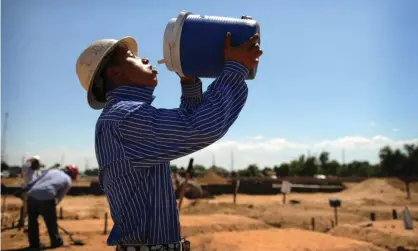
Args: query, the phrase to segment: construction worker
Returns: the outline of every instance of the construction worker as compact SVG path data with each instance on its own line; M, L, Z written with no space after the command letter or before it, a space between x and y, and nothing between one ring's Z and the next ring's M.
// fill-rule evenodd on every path
M28 233L30 248L37 250L41 248L39 237L39 233L38 216L41 215L44 219L50 238L52 248L63 246L63 241L58 231L57 217L56 210L56 206L60 203L71 187L72 181L77 179L78 173L78 167L74 165L68 165L63 170L55 169L44 170L37 178L30 181L24 189L26 191L27 200L28 222Z
M41 173L41 167L44 166L41 162L39 156L35 155L35 156L29 158L23 166L22 169L23 187L27 186L30 182L37 178ZM23 202L23 205L20 212L20 216L18 226L19 229L23 227L24 227L25 222L27 215L27 200L26 193L22 193L24 194L21 194Z
M210 85L205 93L202 92L202 83L199 78L193 76L180 78L182 93L180 107L172 109L159 109L152 106L154 88L157 84L157 72L150 64L148 59L139 57L137 43L133 37L126 37L119 40L107 39L95 41L82 52L76 63L76 71L82 86L87 92L87 101L92 109L103 109L96 125L95 146L99 169L99 182L107 197L109 203L114 225L107 240L108 245L117 245L116 250L190 250L190 243L181 238L179 217L171 178L169 161L182 157L211 145L225 134L237 118L246 101L248 90L245 80L250 72L257 64L262 52L257 41L260 36L256 35L239 47L231 47L231 34L227 34L225 42L224 56L225 60L223 73Z
M31 182L34 179L40 175L41 171L41 167L45 165L41 164L40 157L36 155L32 157L27 160L25 165L22 168L22 175L24 182L24 186Z

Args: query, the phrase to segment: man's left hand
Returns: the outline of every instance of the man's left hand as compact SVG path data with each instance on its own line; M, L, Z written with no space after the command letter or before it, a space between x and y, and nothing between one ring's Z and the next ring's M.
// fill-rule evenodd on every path
M184 84L193 84L195 83L195 79L197 78L193 77L181 77L180 80L181 78L181 83Z
M183 77L180 77L180 76L177 72L178 77L179 75L181 83L182 84L194 84L196 80L196 77L187 76Z

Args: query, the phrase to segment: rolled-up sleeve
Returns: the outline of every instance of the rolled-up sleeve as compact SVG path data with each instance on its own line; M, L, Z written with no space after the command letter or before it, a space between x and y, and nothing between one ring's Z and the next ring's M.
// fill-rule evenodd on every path
M202 83L200 79L198 78L197 77L194 84L183 84L181 85L182 93L181 99L180 108L187 109L196 109L202 104L203 100Z
M140 159L143 164L154 164L172 160L186 155L201 149L215 142L223 136L237 118L247 99L248 89L245 80L249 71L240 63L229 61L225 63L223 73L211 84L203 95L199 95L199 86L201 88L201 83L188 87L183 86L182 103L181 108L169 109L158 109L147 104L142 104L131 110L119 123L119 132L125 141L124 150L128 158ZM184 102L189 99L196 99L196 102Z

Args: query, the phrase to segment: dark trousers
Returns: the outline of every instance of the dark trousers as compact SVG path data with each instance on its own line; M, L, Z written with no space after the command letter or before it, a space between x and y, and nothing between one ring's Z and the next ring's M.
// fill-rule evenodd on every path
M62 245L62 240L60 236L58 231L58 227L56 209L56 204L55 200L42 201L30 198L29 197L27 202L28 220L28 234L30 246L34 248L40 248L39 231L38 216L41 215L45 222L49 235L51 242L51 246L55 246Z

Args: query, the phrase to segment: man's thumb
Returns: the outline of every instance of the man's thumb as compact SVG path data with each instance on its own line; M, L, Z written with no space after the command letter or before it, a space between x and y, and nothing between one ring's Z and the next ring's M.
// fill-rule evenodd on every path
M229 31L226 35L224 47L227 48L229 48L231 45L232 40L232 36L230 32Z

